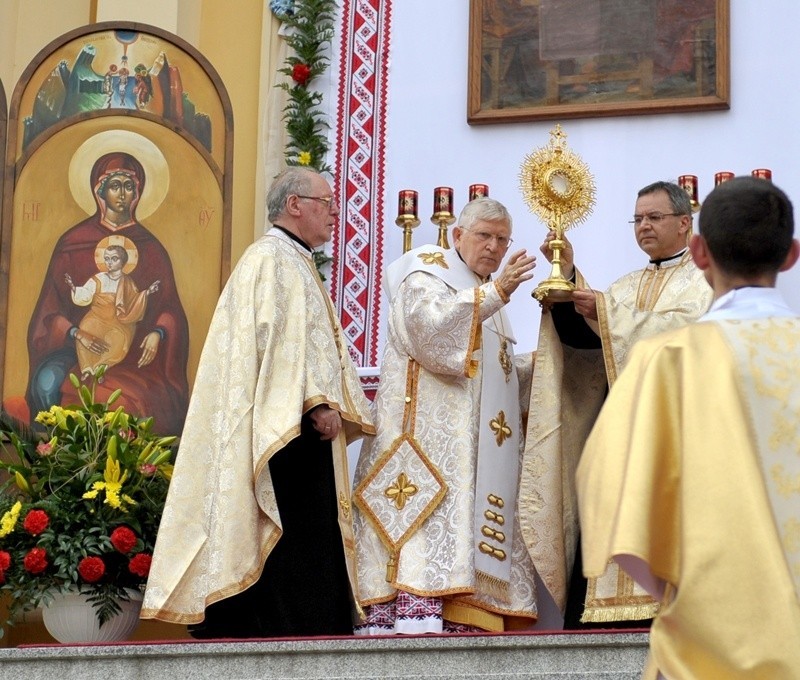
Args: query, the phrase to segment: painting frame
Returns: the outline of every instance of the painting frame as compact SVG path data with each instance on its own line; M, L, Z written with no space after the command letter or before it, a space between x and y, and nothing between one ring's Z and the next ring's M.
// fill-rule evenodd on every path
M706 0L694 16L687 16L686 5L677 0L595 0L589 5L594 13L587 19L585 2L581 4L581 16L570 17L569 11L577 11L577 0L555 3L544 0L470 0L468 66L467 123L474 125L546 120L720 110L730 109L730 0ZM616 30L621 45L615 46L602 26L621 20L638 23L640 30ZM675 23L694 32L671 42L657 32L675 34ZM668 10L680 14L681 22L658 22ZM512 66L519 77L512 79ZM656 43L646 42L656 34ZM608 65L619 62L618 70ZM692 50L688 58L680 53ZM679 71L688 64L689 70Z
M156 418L155 430L162 434L180 434L204 338L231 265L233 111L225 86L209 61L185 40L156 27L130 22L103 22L71 30L45 46L27 66L11 96L7 126L0 248L0 391L4 410L19 421L33 423L36 414L53 406L76 403L77 382L91 385L102 401L119 388L118 404L136 416ZM113 273L105 256L114 252L122 263ZM93 379L103 364L102 381Z

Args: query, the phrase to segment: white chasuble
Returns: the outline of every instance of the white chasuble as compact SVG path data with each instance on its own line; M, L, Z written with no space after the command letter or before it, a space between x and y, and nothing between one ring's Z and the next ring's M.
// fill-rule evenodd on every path
M387 341L374 408L378 436L363 445L356 472L355 517L361 605L393 601L398 590L422 596L445 597L445 618L494 630L503 629L502 617L536 619L534 568L519 531L516 503L521 445L520 420L520 388L510 324L503 311L504 303L494 283L482 283L454 251L427 245L407 253L387 269L386 285L391 303Z
M340 412L344 429L332 443L341 533L353 589L356 593L351 499L346 454L346 443L373 432L368 404L346 349L334 310L309 254L280 231L274 228L247 249L231 276L219 300L202 353L154 555L141 616L185 624L201 622L208 604L241 592L258 579L266 559L282 535L281 522L267 462L299 433L302 414L323 403Z
M800 508L800 382L800 320L794 317L699 322L639 343L606 402L584 450L577 474L585 573L599 577L612 557L620 560L650 592L663 593L661 606L650 630L650 659L644 676L705 680L709 678L780 680L797 679L800 666Z

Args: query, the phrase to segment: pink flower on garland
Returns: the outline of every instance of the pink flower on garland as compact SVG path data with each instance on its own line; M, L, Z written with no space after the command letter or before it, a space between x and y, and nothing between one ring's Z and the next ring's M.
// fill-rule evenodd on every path
M35 547L30 550L23 558L23 566L25 570L34 575L44 572L48 565L46 549Z
M301 86L306 84L310 77L311 73L311 69L308 65L301 63L296 63L292 69L292 79Z
M78 572L82 579L88 583L94 583L100 580L105 573L105 563L100 557L93 556L83 558L78 565Z
M24 528L30 535L37 536L45 530L49 524L49 517L45 511L38 509L32 509L27 514L24 520L23 525Z
M128 568L131 573L142 578L146 578L149 574L152 560L152 556L147 553L139 553L134 555L130 561Z
M115 549L122 554L127 554L136 546L137 540L136 534L131 529L126 526L121 526L114 529L110 536L110 540Z

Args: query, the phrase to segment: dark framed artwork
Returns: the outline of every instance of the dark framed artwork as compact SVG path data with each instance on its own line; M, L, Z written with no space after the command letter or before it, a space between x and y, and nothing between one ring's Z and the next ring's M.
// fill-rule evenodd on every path
M468 87L468 123L477 124L725 109L729 108L729 0L470 0Z
M164 434L180 434L199 356L217 299L230 270L233 125L231 103L217 72L197 50L181 39L158 28L124 22L105 22L70 31L43 48L25 70L10 99L0 244L0 388L4 410L25 422L52 406L78 403L71 373L90 386L100 366L107 367L95 395L100 402L118 388L123 392L117 403L138 416L154 416L156 430Z

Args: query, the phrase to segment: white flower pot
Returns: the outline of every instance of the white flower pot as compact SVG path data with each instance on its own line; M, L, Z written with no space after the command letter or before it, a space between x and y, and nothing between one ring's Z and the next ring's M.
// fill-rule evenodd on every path
M122 611L107 621L100 627L95 608L87 601L86 596L78 593L56 594L51 603L43 609L43 620L46 630L58 641L64 643L89 642L109 642L125 640L131 635L137 626L143 597L141 591L127 590L130 601L119 601Z

